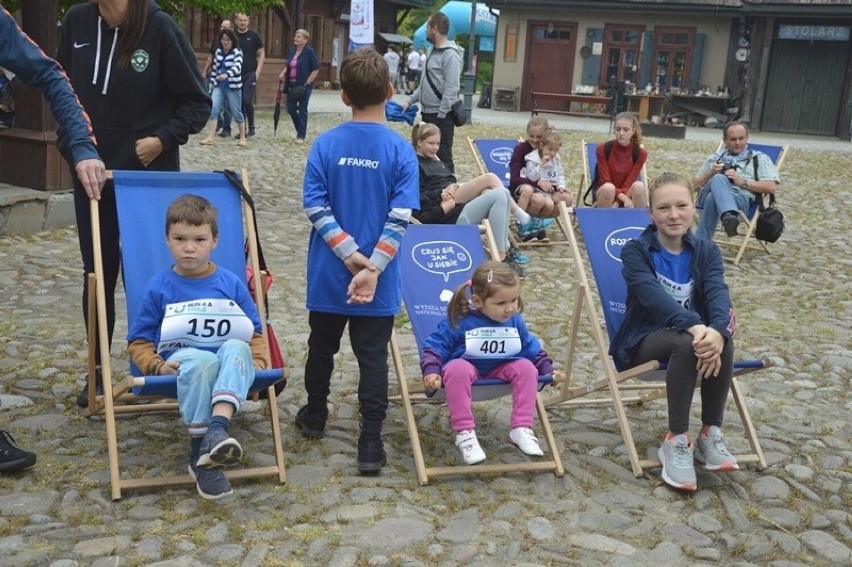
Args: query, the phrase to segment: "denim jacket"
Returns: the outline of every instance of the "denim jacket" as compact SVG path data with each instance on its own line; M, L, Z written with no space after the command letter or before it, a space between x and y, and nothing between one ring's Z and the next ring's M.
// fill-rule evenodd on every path
M717 246L712 242L698 239L690 232L684 236L685 245L690 247L693 253L691 271L694 282L693 310L685 309L663 289L657 278L651 252L661 248L656 236L656 227L650 224L638 238L625 244L621 256L623 265L622 273L628 288L625 319L612 341L609 353L620 367L628 367L636 348L648 334L667 328L685 330L697 324L704 324L718 331L726 340L732 337L736 326L735 315L728 287L725 281L722 256Z

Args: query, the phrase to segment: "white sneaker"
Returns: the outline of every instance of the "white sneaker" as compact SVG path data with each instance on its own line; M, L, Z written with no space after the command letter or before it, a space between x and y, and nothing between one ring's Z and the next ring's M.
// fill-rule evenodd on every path
M474 430L466 431L456 433L455 439L455 443L459 450L465 464L472 465L482 462L487 458L479 443Z
M544 454L532 429L524 427L513 428L509 433L508 438L509 442L517 446L525 454L533 456L543 456Z

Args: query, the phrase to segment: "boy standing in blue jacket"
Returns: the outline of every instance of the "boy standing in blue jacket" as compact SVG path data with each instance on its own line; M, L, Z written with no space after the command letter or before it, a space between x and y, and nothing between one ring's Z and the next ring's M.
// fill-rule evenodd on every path
M387 460L380 435L388 404L388 343L401 302L401 278L399 265L394 259L413 210L419 207L418 163L412 146L384 124L385 103L393 94L386 62L375 50L363 48L348 54L339 68L343 102L352 109L352 119L319 136L310 150L304 179L303 208L312 225L307 260L307 302L310 330L304 380L308 399L294 419L306 437L323 438L328 414L327 402L334 362L344 328L348 323L350 340L360 371L358 390L361 418L357 465L360 474L377 474Z

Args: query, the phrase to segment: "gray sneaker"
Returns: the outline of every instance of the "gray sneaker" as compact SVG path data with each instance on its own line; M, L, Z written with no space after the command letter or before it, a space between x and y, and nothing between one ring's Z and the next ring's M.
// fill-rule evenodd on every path
M658 451L659 458L662 464L662 479L671 486L682 490L695 491L697 487L696 475L693 463L693 457L694 447L689 443L686 434L681 434L664 441Z
M708 436L699 435L696 442L696 446L695 459L701 463L703 463L706 470L721 472L739 470L739 467L734 456L728 450L726 441L722 435L719 427L712 425L709 429Z

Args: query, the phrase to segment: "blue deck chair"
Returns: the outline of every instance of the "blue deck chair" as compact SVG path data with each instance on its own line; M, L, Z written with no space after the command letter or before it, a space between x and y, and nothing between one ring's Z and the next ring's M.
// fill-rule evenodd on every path
M510 180L510 162L515 146L522 140L516 139L506 139L472 138L468 137L467 139L473 155L481 174L494 173L503 183L504 187L509 188ZM545 242L533 241L525 242L517 238L515 234L510 230L509 235L513 246L517 248L522 247L549 246L556 244L567 244L567 240L561 240Z
M509 188L510 178L509 164L515 147L518 143L518 139L489 139L479 138L475 139L468 137L468 142L481 173L485 173L489 172L493 173L502 180L504 187Z
M757 198L751 202L748 212L738 211L740 219L745 227L745 232L738 237L730 238L720 235L714 238L714 242L721 246L736 248L737 254L733 257L725 257L726 260L738 266L746 250L750 248L764 251L769 254L770 250L767 242L757 239L755 235L759 210ZM779 172L787 155L788 146L748 142L749 148L763 153L771 159ZM720 143L717 153L724 149L724 143ZM757 245L752 245L752 238Z
M599 143L581 140L583 160L583 172L581 173L580 182L578 190L583 195L578 195L575 201L578 206L585 204L588 206L594 206L595 200L595 191L590 189L590 185L594 179L597 166L597 160L596 151ZM638 181L644 181L648 185L647 160L639 176ZM586 203L587 196L591 196L591 203Z
M399 254L402 269L403 297L419 352L422 344L446 315L446 307L455 289L469 278L474 268L486 259L480 232L484 231L490 252L496 253L496 247L487 222L481 228L473 225L410 225L404 237ZM563 476L564 472L545 408L539 394L537 400L538 424L549 450L549 456L532 461L506 462L497 464L441 466L426 467L416 420L412 406L414 402L443 401L443 390L438 391L430 398L424 394L419 370L416 374L416 381L408 382L398 335L395 330L391 340L391 353L399 384L401 401L410 438L419 481L423 486L433 477L453 475L533 471L552 471L558 476ZM496 379L482 379L474 384L474 400L483 400L511 394L511 389L506 383ZM552 376L540 376L539 381L540 388L552 382ZM480 438L489 438L485 432Z
M239 275L246 273L246 246L255 277L255 289L262 289L252 209L244 203L238 190L222 173L114 171L113 175L121 239L122 266L126 295L128 329L136 317L141 296L150 277L174 263L164 240L165 212L176 198L188 193L201 195L211 201L218 211L219 242L211 258L219 265ZM112 500L120 500L122 489L130 489L195 484L188 475L133 478L121 475L115 418L116 414L157 412L177 409L177 403L159 401L164 398L177 399L176 376L145 376L131 363L131 375L114 384L109 356L102 357L104 395L94 396L94 355L90 347L89 368L89 415L102 414L106 421ZM275 465L227 471L228 478L276 476L282 484L285 480L284 461L274 384L286 378L286 369L259 370L250 391L255 392L265 389L267 394ZM99 233L99 202L92 199L91 206L96 274L90 275L89 320L93 322L96 309L98 325L90 325L90 346L98 339L101 352L109 352L106 324L106 304L103 284L103 265ZM264 314L263 294L258 294L259 312ZM183 427L175 421L176 437ZM243 172L243 182L247 187L247 175ZM139 404L143 400L152 403Z
M564 380L559 383L560 394L546 402L549 407L595 405L613 405L634 474L639 478L645 469L659 467L659 461L640 459L635 445L624 405L645 403L665 396L664 364L653 361L628 369L619 369L608 355L608 346L624 317L627 288L621 273L621 249L625 242L638 236L650 222L647 209L611 209L585 208L569 209L563 206L560 212L566 222L574 214L586 251L582 253L573 229L569 234L578 283L570 329ZM736 456L740 463L756 462L761 469L766 467L766 462L738 382L737 377L772 365L768 360L735 360L731 391L737 407L746 437L752 449L752 453ZM570 381L579 332L584 313L605 375L594 382L573 387ZM584 265L584 256L588 258L603 313L607 337L602 333L599 312ZM623 383L631 379L639 379L637 383Z

